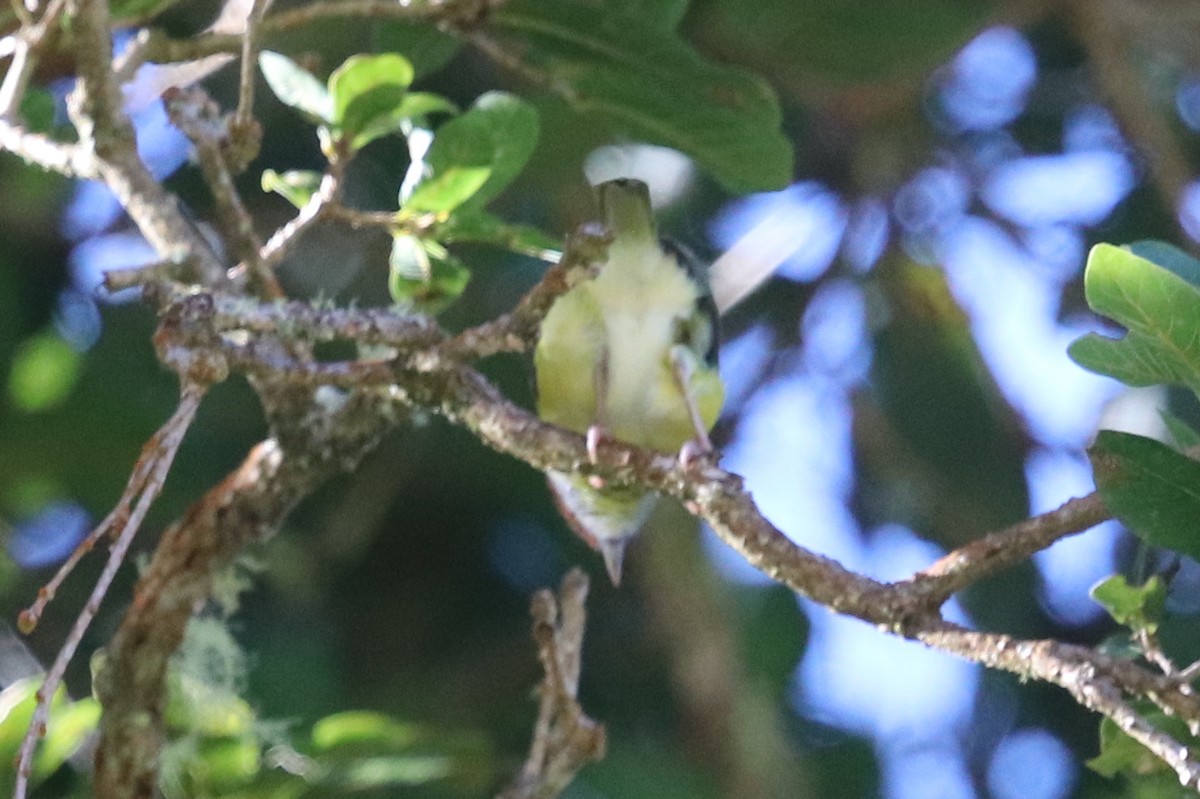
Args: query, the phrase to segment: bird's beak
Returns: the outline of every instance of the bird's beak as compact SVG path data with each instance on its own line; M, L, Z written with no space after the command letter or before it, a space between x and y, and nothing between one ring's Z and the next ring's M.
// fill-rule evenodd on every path
M604 560L608 574L614 586L620 586L624 553L629 539L624 537L598 541L597 547Z

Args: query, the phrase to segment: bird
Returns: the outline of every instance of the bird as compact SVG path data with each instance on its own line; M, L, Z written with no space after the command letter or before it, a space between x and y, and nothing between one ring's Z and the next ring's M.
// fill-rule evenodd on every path
M542 420L584 435L593 462L601 440L612 439L662 452L677 453L685 465L714 451L708 434L720 414L725 391L717 370L717 310L709 290L705 266L682 247L659 238L646 183L630 177L601 182L596 188L601 220L611 239L604 259L592 277L579 283L556 299L543 319L534 355L538 415ZM559 509L575 532L600 553L613 585L620 585L625 549L652 512L658 495L639 487L608 485L597 479L550 469L546 477Z

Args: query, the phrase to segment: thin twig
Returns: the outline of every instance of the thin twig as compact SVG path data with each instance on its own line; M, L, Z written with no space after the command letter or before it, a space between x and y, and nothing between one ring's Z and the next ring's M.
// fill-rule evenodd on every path
M532 600L533 634L545 675L540 688L539 710L527 759L510 786L498 795L498 799L551 799L559 794L586 764L602 758L605 751L605 728L585 714L577 699L583 636L586 624L585 604L589 586L587 576L577 568L569 571L562 581L557 597L548 590L539 591Z
M1033 554L1068 536L1082 532L1110 518L1110 513L1096 492L1081 498L1071 499L1055 510L1024 520L1005 529L988 534L947 554L930 566L899 585L910 586L913 593L921 597L932 607L937 607L965 587L987 576L1020 563Z
M1200 787L1200 765L1185 745L1154 727L1123 699L1123 692L1151 698L1185 720L1200 719L1200 700L1169 686L1171 681L1153 674L1128 661L1110 658L1090 649L1050 640L1026 641L999 634L971 631L946 622L936 622L913 636L930 646L991 667L1056 684L1070 692L1082 705L1111 719L1123 730L1173 769L1183 785L1193 789Z
M484 0L437 0L403 3L392 0L343 0L339 2L315 3L264 16L257 29L260 38L301 28L330 19L347 18L391 19L445 24L452 27L477 18L481 8L494 4ZM239 53L244 47L243 36L235 33L210 32L190 39L175 39L155 34L148 35L136 52L137 62L125 63L122 75L126 75L140 63L146 61L162 64L190 61L220 53Z
M169 193L149 171L138 154L133 126L123 109L123 97L112 71L111 31L107 3L102 0L74 0L72 29L77 46L78 83L67 106L82 141L90 147L96 158L96 171L132 218L145 238L163 258L171 258L181 251L186 252L198 271L197 277L206 284L215 285L224 281L224 267L208 243L182 212L177 197Z
M37 742L46 732L50 703L85 633L96 613L150 507L160 493L177 451L195 415L206 388L196 384L184 384L179 405L171 417L148 442L125 492L114 511L89 538L93 541L112 530L114 542L107 561L83 609L78 616L36 695L37 703L28 729L22 741L18 756L14 799L25 799ZM30 617L35 621L41 607L22 613L22 626L26 626Z
M239 86L239 100L233 116L232 126L233 130L245 130L258 125L253 116L257 70L260 24L270 0L254 0L246 18L242 47Z
M213 196L218 224L234 255L251 278L257 294L266 299L280 299L284 293L273 271L261 261L259 254L262 246L254 227L254 222L237 189L227 161L225 144L230 144L232 136L215 103L198 87L170 90L165 97L167 111L171 120L192 142L205 182Z
M91 154L78 144L56 141L42 134L30 132L21 125L0 119L0 149L15 154L29 164L51 172L74 178L93 178L98 176L95 161Z
M31 76L37 65L41 49L51 34L55 33L66 6L65 0L52 0L41 17L36 23L24 25L15 35L15 48L10 65L0 89L0 119L10 123L16 119Z

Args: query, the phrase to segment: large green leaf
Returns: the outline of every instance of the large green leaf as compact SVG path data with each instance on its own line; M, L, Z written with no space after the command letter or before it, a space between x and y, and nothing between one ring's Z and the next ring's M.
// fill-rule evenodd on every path
M1116 378L1129 385L1142 386L1162 383L1183 385L1200 392L1200 290L1174 272L1126 249L1100 243L1089 254L1085 277L1086 296L1092 309L1126 327L1128 332L1123 338L1115 339L1092 333L1075 341L1069 349L1070 356L1087 369Z
M769 65L773 73L800 82L801 91L810 95L839 86L880 82L899 88L915 77L924 76L946 61L985 25L995 8L980 0L759 0L749 5L740 0L710 0L699 7L692 23L710 47L725 52L753 49L756 65Z
M433 25L409 22L381 17L371 24L371 39L374 50L402 53L411 63L418 78L441 69L458 53L463 44L463 39L441 30Z
M1200 464L1155 440L1127 433L1106 430L1100 432L1094 444L1088 451L1099 492L1109 510L1132 531L1150 544L1170 549L1200 559Z
M539 135L539 124L537 112L530 104L513 95L504 92L494 91L480 96L466 113L442 126L438 133L439 138L446 127L465 122L474 125L484 126L491 134L493 145L491 172L486 182L467 204L473 207L481 207L495 197L515 179L533 154ZM437 138L433 146L437 149Z
M500 193L519 173L532 154L537 142L538 126L536 111L521 99L502 92L489 92L478 99L468 111L438 127L428 151L416 168L421 170L422 176L401 201L406 212L447 214L465 203L477 209Z
M520 52L524 63L579 111L604 113L624 124L632 136L683 151L728 188L740 192L781 188L792 178L793 150L780 131L780 111L774 94L760 79L739 70L708 63L664 23L677 14L639 10L628 2L610 3L608 7L558 0L512 0L488 18L488 25L507 52Z

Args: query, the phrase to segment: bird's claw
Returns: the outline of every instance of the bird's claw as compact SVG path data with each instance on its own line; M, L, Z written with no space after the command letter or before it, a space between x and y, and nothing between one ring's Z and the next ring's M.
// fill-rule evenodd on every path
M599 462L599 448L602 442L609 438L609 433L602 425L594 424L587 429L585 438L586 442L586 448L589 460L593 465Z
M694 469L700 463L708 461L715 451L711 441L706 437L690 439L683 444L678 453L678 462L683 469Z
M599 448L601 443L609 439L609 433L603 425L593 424L587 429L585 437L587 454L590 463L594 465L599 462ZM604 479L597 475L592 475L587 478L588 485L598 490L603 489L606 484Z

